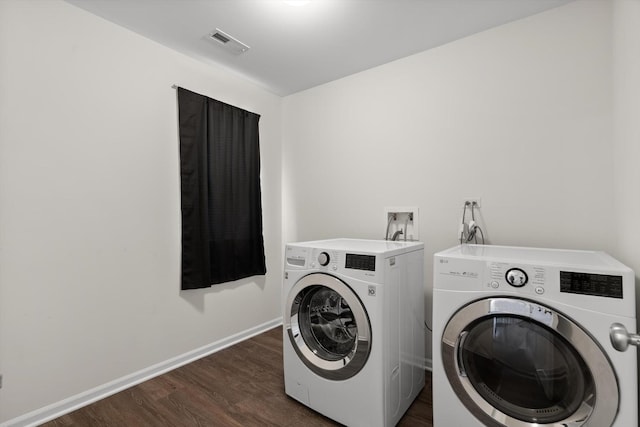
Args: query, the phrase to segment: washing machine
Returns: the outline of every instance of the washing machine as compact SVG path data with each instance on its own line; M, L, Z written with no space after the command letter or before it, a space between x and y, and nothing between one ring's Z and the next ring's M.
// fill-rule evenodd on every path
M474 245L461 245L434 255L433 326L433 402L435 427L515 426L520 427L558 426L623 427L638 426L637 387L637 350L631 344L638 339L629 333L636 331L635 278L633 271L603 252Z
M283 351L285 388L286 394L312 409L342 424L349 426L393 426L398 422L425 384L424 273L424 244L419 242L404 242L349 239L335 239L286 245L283 293Z

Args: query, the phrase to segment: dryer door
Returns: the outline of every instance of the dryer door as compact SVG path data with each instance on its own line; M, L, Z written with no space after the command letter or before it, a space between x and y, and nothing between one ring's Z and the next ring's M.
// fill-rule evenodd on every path
M304 277L295 284L288 295L285 323L287 334L298 356L307 367L322 377L333 380L344 380L357 374L366 363L371 349L371 326L365 309L359 298L349 286L337 278L328 274L314 273Z
M619 399L617 379L605 352L591 336L571 320L547 306L526 300L507 298L486 298L472 303L462 308L449 320L442 337L442 355L445 372L455 392L468 409L487 426L583 426L611 426L617 414Z

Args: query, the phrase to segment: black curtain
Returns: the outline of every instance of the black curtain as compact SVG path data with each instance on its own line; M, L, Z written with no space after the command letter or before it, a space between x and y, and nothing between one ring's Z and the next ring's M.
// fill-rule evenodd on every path
M266 273L262 227L262 217L260 175L259 137L258 127L259 115L178 87L181 182L182 234L182 289L196 289Z

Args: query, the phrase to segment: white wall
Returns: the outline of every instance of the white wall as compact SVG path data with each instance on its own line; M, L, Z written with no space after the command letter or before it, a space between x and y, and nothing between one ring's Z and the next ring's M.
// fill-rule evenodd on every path
M385 230L384 206L417 206L420 210L420 237L426 247L426 294L430 308L432 253L457 244L457 233L464 197L481 197L485 230L493 244L613 250L616 242L612 192L613 178L611 140L611 11L609 2L579 1L288 97L284 101L284 241L339 237L383 238Z
M638 242L640 242L640 228L636 225L640 218L640 123L637 116L640 111L640 57L638 53L638 40L640 40L640 0L615 0L613 11L613 87L614 127L613 140L614 162L614 185L617 239L616 256L636 271L636 311L640 314L640 291L638 287L640 272L640 258L638 254ZM640 320L638 325L640 331Z
M640 241L640 228L636 225L640 219L640 122L638 118L640 110L640 56L638 50L640 35L640 0L615 0L614 5L613 23L614 117L614 171L615 183L617 237L618 245L616 249L617 256L636 271L636 278L640 273L640 259L637 246Z
M2 0L0 6L0 371L5 376L0 395L0 423L144 368L280 317L281 255L281 99L223 71L195 61L58 0ZM262 115L260 122L264 227L268 274L264 277L231 283L204 290L180 292L180 203L176 97L174 83Z

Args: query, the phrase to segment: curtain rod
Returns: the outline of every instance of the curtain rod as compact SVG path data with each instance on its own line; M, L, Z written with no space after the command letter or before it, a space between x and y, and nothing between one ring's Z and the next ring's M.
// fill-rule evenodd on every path
M248 113L254 114L260 117L260 114L234 106L232 104L228 104L221 101L216 100L205 95L200 94L195 92L192 92L202 96L203 96L213 100L229 106L235 108L245 111ZM177 89L181 87L175 84L172 84L171 87L173 89ZM189 89L185 89L183 90L190 91ZM0 0L1 3L2 0Z

